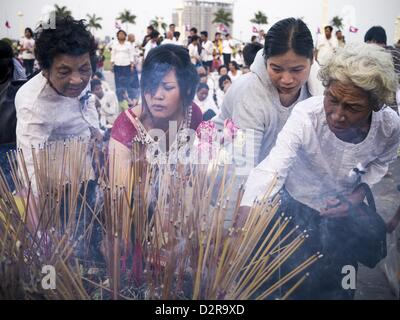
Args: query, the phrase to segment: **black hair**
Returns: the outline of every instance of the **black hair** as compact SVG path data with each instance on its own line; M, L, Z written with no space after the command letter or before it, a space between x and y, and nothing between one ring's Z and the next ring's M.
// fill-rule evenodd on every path
M178 40L180 36L180 32L178 31L176 31L173 33L175 38L177 39L175 40Z
M208 37L208 32L206 31L201 31L201 33L200 34L206 37Z
M232 59L229 63L233 65L237 71L238 70L240 69L240 68L237 62L233 60Z
M384 28L380 26L373 26L367 31L364 38L364 42L368 42L370 41L378 44L382 44L386 45L387 43L387 37L386 32Z
M218 74L220 74L220 70L223 68L226 68L228 70L230 69L225 65L220 65L218 68Z
M26 29L25 27L25 33L28 31L31 35L31 37L34 37L34 34L31 28L27 27Z
M125 36L126 37L127 37L127 33L123 30L122 29L118 30L116 34L116 35L118 39L118 34L122 32Z
M199 83L198 87L197 88L197 92L201 90L201 89L205 89L209 90L209 86L205 83Z
M298 55L311 59L313 59L314 47L312 35L308 27L301 19L289 18L279 21L271 27L266 36L264 50L264 57L267 59L273 56L281 55L286 53L290 50L292 50Z
M221 35L221 33L220 32L216 32L215 34L215 38L217 35Z
M42 69L48 70L51 68L54 58L59 54L65 54L74 56L78 56L87 53L89 53L92 65L92 69L96 61L96 44L94 38L91 33L87 30L87 26L83 20L74 20L70 15L65 17L56 17L56 28L40 28L36 34L35 53L36 58Z
M172 22L169 26L169 27L174 26L174 27L177 26L173 23Z
M102 72L98 71L97 71L93 74L96 75L99 79L103 80L104 78L104 76Z
M94 88L95 87L99 85L101 86L102 84L100 80L98 79L92 79L90 83L91 88L92 92Z
M7 41L1 40L0 41L0 81L5 81L12 77L13 75L14 68L13 59L13 50L12 48Z
M193 41L198 41L200 39L199 36L195 35L192 35L194 36L190 37L190 43L195 42Z
M177 79L180 90L181 99L184 107L191 105L196 92L196 88L199 82L199 77L193 64L191 63L188 50L181 46L171 44L167 44L152 49L144 61L142 69L141 86L142 100L145 101L144 96L145 93L155 94L162 80L168 72L174 70L176 74Z
M225 80L228 80L232 82L231 78L227 75L224 75L220 77L218 81L219 81L219 87L223 92L224 88L223 83Z
M190 29L190 31L195 33L196 35L198 31L197 28L193 27Z
M253 35L251 38L251 42L252 42L257 39L257 36Z
M325 26L324 30L329 29L331 33L333 31L333 27L329 25L327 26Z
M253 43L249 43L245 46L243 50L243 54L244 64L247 66L251 66L252 62L253 63L258 51L262 49L263 48L262 44L258 43L259 42L255 42Z
M151 30L154 31L155 30L153 25L150 25L146 28Z
M154 30L153 30L150 35L150 39L157 39L159 37L160 33L158 31Z

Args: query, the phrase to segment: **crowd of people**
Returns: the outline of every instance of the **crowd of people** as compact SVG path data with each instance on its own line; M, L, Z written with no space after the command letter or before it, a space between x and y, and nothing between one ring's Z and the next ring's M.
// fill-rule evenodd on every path
M377 239L365 239L358 234L376 226L353 224L352 220L358 212L365 212L364 200L372 186L382 180L398 153L400 141L400 120L396 107L399 102L400 50L388 45L385 32L382 27L373 27L365 34L365 43L345 45L344 37L338 32L333 37L333 28L328 25L315 46L310 30L302 20L293 18L283 19L245 45L235 42L229 34L216 33L212 42L207 31L192 28L187 39L183 39L172 23L163 36L150 25L141 45L137 43L134 35L119 29L115 41L105 46L98 46L84 22L65 17L57 19L57 29L44 29L33 32L27 27L17 57L8 41L0 41L0 128L1 167L7 172L6 151L22 148L30 177L34 172L31 147L50 141L79 137L90 139L95 132L109 142L109 154L121 165L109 174L119 183L126 184L126 165L131 161L133 144L145 145L160 158L167 158L187 143L178 132L182 129L200 130L208 122L223 130L228 121L243 131L252 141L252 150L236 159L250 169L242 172L242 181L247 181L237 225L243 223L253 203L262 197L274 176L279 178L273 192L281 194L283 210L293 217L291 224L311 231L311 239L299 254L304 256L316 250L325 254L325 260L314 267L313 274L296 294L297 298L353 298L354 291L341 288L341 266L361 263L374 266L382 257L378 251L370 255L362 253L365 246ZM110 50L111 69L115 80L115 92L104 78L105 50ZM169 139L164 145L147 132L155 129L167 132ZM400 212L389 222L391 232L398 225L400 218ZM178 124L175 132L169 132L171 120Z

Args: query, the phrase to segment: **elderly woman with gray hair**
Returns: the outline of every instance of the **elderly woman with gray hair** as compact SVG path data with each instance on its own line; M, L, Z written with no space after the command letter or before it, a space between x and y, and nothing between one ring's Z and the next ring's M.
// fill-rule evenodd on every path
M339 49L321 69L319 75L325 87L324 96L310 98L297 105L279 135L275 146L270 153L251 173L246 184L246 190L241 203L241 215L238 224L242 223L254 201L262 198L275 176L279 177L273 193L280 192L282 202L281 209L287 215L292 216L293 226L298 225L308 230L310 238L288 264L292 268L306 257L318 251L325 256L311 268L310 276L294 297L302 299L351 299L354 295L354 286L343 286L343 267L352 266L356 271L358 261L372 268L386 253L377 251L372 238L377 235L384 237L385 227L372 205L364 203L365 197L373 200L369 187L380 181L386 173L390 162L396 158L400 136L400 118L392 109L383 106L392 104L398 86L391 56L381 48L364 44L358 44ZM359 225L364 221L370 221L367 225ZM378 244L385 247L385 242ZM372 218L365 220L366 215Z

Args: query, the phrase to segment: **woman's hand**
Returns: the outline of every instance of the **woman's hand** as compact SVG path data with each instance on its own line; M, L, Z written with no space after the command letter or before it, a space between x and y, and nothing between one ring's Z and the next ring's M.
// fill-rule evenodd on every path
M339 197L327 199L325 208L320 209L320 215L323 217L331 218L344 217L348 215L350 209L361 204L364 200L365 196L365 192L363 188L356 188L351 194L347 195L343 195Z

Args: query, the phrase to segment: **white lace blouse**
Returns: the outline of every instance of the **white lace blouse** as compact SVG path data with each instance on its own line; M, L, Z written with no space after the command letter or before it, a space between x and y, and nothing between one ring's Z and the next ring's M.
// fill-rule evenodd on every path
M373 112L370 130L366 138L360 143L356 144L348 143L338 139L329 128L326 119L323 104L323 96L308 99L298 104L293 110L291 115L279 135L275 146L270 153L257 167L253 169L246 183L246 190L242 202L242 206L251 206L255 199L263 197L274 176L278 176L278 182L273 191L274 195L284 185L291 196L298 201L314 209L318 210L324 206L326 198L331 197L343 192L351 192L356 185L358 176L353 169L362 167L366 173L362 176L361 181L371 186L380 181L387 171L389 163L396 158L400 137L400 118L392 109L386 108L378 112Z

